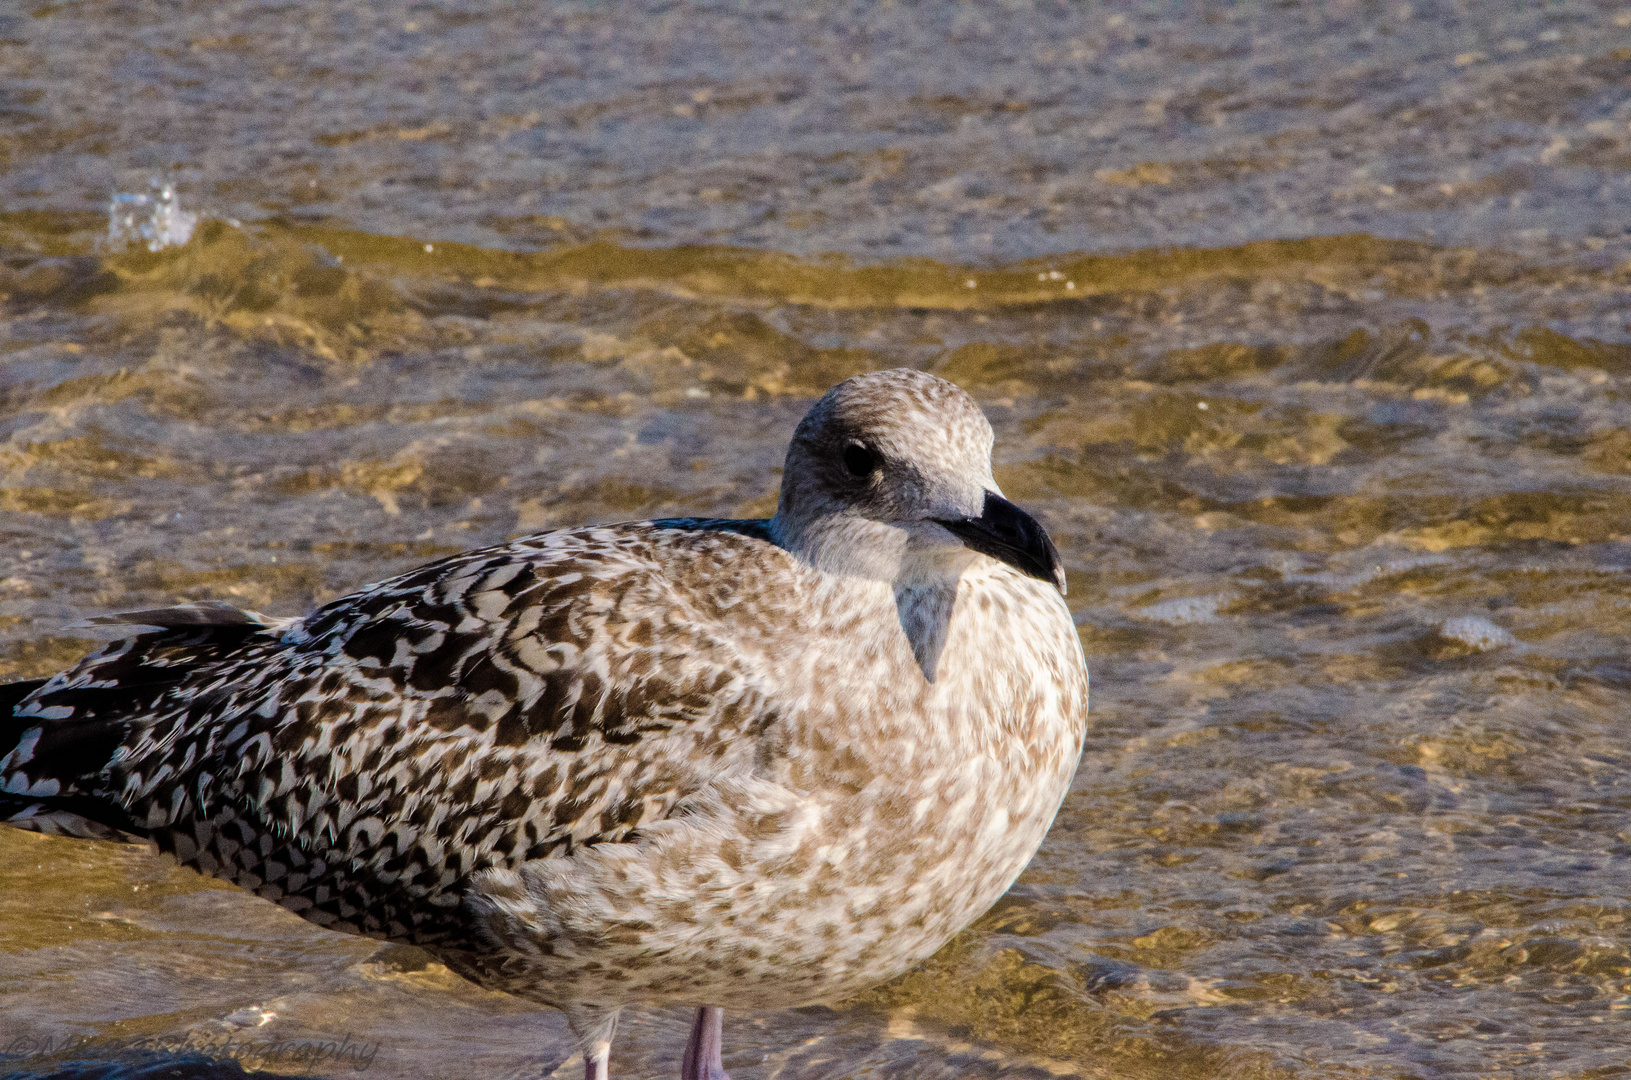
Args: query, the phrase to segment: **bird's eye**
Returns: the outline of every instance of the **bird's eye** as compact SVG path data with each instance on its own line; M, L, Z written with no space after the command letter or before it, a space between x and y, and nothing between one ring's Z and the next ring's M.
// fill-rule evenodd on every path
M846 469L853 477L860 478L868 477L876 470L877 464L875 455L862 444L851 444L843 451L843 462Z

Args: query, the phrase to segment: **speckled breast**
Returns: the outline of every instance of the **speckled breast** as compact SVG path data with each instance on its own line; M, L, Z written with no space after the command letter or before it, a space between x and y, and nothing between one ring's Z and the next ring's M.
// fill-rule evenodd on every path
M749 993L755 1007L776 1007L843 997L896 974L929 955L1000 897L1039 847L1073 777L1086 724L1087 676L1069 613L1053 589L1005 571L965 577L954 595L870 598L902 612L902 619L878 620L848 596L844 609L862 613L803 640L797 650L765 658L782 686L805 687L765 738L753 767L722 777L629 843L610 844L482 877L474 906L506 958L482 980L542 1001L730 1001ZM914 619L934 624L949 602L931 681L914 654Z

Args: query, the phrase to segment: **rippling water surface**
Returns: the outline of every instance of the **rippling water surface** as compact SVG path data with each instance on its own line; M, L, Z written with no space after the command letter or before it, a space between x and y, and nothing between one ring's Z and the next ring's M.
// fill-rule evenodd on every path
M740 1080L775 1077L1605 1077L1631 1061L1631 656L1631 236L1631 9L1609 4L1282 4L1208 9L1046 4L882 6L85 3L33 1L0 8L0 676L47 674L88 648L71 624L98 613L211 597L288 615L440 554L560 525L658 515L769 513L786 436L811 399L844 375L899 364L935 370L975 393L998 429L998 480L1054 532L1094 680L1094 724L1075 788L1034 865L998 907L917 972L834 1008L729 1015L727 1065ZM166 1037L218 1046L330 1036L378 1046L369 1076L533 1078L580 1068L557 1015L464 985L416 952L321 932L273 906L172 869L144 852L0 831L0 1049L37 1076L64 1040ZM109 197L149 193L150 176L198 220L185 244L109 243ZM613 1066L623 1076L671 1074L688 1017L648 1010L629 1018Z

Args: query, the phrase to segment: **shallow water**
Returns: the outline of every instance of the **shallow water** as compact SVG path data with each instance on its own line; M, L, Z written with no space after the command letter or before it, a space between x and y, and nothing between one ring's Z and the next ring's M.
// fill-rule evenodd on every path
M1094 681L1094 726L1075 788L1043 850L1008 898L916 973L834 1008L729 1015L727 1065L736 1077L1598 1077L1631 1061L1631 752L1627 748L1631 613L1631 7L1282 4L1185 13L1176 6L568 6L39 3L0 12L0 677L45 674L88 647L71 624L104 612L210 597L288 615L440 554L558 525L663 514L767 514L789 430L813 397L845 374L904 363L940 372L975 393L998 429L999 480L1058 540ZM370 1076L535 1078L579 1069L557 1015L467 986L413 952L335 935L133 850L0 832L0 1049L37 1076L67 1040L237 1049L283 1044L269 1072L349 1075L357 1059L300 1065L295 1049L325 1037L373 1048ZM181 245L109 244L109 197L144 192L168 182L198 225ZM671 1074L688 1017L652 1010L628 1018L613 1065L624 1076Z

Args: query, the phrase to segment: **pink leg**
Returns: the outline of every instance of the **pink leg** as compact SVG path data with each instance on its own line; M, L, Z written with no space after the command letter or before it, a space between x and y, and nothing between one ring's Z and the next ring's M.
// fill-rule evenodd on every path
M681 1080L730 1080L721 1063L723 1009L712 1006L702 1006L697 1012L683 1060Z

